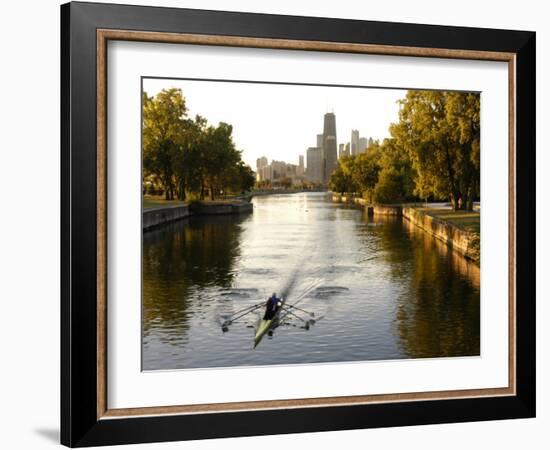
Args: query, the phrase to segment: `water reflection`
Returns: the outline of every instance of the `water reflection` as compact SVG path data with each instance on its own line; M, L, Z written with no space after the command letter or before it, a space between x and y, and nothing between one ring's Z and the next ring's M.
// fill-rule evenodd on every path
M479 270L441 243L402 219L389 216L369 217L357 208L329 203L323 194L311 193L254 198L254 214L247 216L210 216L177 223L143 234L143 368L148 370L182 368L372 360L426 357L479 355ZM284 292L288 299L315 313L321 320L307 332L298 320L290 320L254 350L251 345L257 316L248 317L233 326L228 333L221 333L220 320L235 311L263 300L273 291Z
M387 273L393 283L402 287L397 297L394 321L395 333L399 338L399 345L405 355L412 358L479 355L480 342L479 311L479 289L480 283L479 268L451 250L448 246L424 232L409 221L400 217L379 215L369 216L365 212L363 216L364 222L370 226L368 234L363 233L367 242L375 241L377 245L376 251L390 269Z
M405 295L401 298L397 313L396 322L402 346L411 357L460 356L479 355L480 342L479 299L479 268L465 259L442 242L430 236L404 219L403 224L411 240L413 271L408 279L411 295Z
M142 283L143 295L143 332L146 336L151 330L160 326L164 332L159 337L169 343L174 341L173 336L177 336L179 340L185 340L185 334L189 327L190 314L189 310L193 300L200 302L200 291L206 286L214 286L218 288L227 288L231 286L234 275L233 268L239 253L240 236L241 230L240 223L242 219L238 216L230 216L191 218L183 222L171 223L143 234L143 257L142 261L143 273Z

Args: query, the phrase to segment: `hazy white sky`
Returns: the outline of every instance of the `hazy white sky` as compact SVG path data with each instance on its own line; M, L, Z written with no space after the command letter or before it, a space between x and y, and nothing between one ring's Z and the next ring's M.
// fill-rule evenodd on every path
M352 129L358 129L361 136L382 139L388 136L388 128L391 122L397 121L398 115L397 100L405 97L406 90L312 86L281 85L248 83L154 79L144 79L143 86L148 95L156 95L160 90L174 87L182 89L191 118L199 114L215 125L222 121L232 124L237 148L243 151L243 160L255 170L257 157L266 156L270 162L274 159L298 164L298 155L306 155L306 148L316 146L316 135L323 132L323 117L326 112L334 112L336 116L337 136L338 144L349 142Z

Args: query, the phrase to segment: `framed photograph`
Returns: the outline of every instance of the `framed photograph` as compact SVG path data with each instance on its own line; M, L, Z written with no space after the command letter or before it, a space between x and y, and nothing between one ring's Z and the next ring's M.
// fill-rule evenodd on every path
M62 276L61 283L61 442L71 447L535 417L535 32L71 2L61 7Z

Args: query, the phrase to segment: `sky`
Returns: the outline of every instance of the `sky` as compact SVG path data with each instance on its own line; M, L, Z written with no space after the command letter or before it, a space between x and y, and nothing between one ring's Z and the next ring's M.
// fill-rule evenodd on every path
M370 137L381 140L389 136L388 127L398 119L398 100L404 98L407 90L366 88L284 85L261 83L201 81L165 79L143 79L143 89L149 96L155 95L163 89L180 88L186 100L189 116L193 117L198 114L206 118L210 124L216 125L220 122L230 123L233 127L234 140L238 149L242 151L243 160L255 170L257 157L267 156L270 163L273 159L298 164L298 155L306 156L307 147L316 147L316 135L323 133L323 115L329 111L336 115L337 144L350 142L352 129L358 129L361 137Z

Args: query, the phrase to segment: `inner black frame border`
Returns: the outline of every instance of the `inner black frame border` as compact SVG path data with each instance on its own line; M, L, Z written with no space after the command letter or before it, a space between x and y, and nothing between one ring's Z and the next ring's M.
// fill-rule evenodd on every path
M534 32L320 18L88 3L76 3L61 5L61 342L61 443L68 446L85 446L306 432L534 417L536 409L535 284L535 168L536 36ZM291 409L97 419L97 275L96 110L96 33L97 29L112 29L282 39L501 52L510 52L516 55L516 318L516 395L512 396L295 408ZM270 426L277 421L277 430Z

